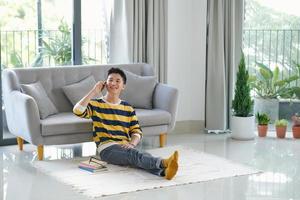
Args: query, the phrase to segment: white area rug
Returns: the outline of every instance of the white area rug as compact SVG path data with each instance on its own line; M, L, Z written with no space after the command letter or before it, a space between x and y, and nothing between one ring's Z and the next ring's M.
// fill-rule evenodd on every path
M153 155L165 158L172 154L175 149L179 150L179 169L177 174L173 180L169 181L161 177L153 175L142 170L127 167L123 167L112 165L108 165L109 171L98 172L93 174L79 169L77 164L82 160L86 160L87 158L68 160L35 161L33 166L38 169L64 183L70 185L76 190L90 197L97 197L136 191L163 187L193 183L229 177L258 173L259 171L243 165L231 162L231 161L216 156L179 146L175 146L171 147L166 147L147 151Z

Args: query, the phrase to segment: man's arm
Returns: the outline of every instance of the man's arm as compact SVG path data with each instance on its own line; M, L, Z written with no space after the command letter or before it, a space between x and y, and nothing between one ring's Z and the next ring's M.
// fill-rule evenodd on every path
M142 131L139 125L137 117L134 110L132 112L132 117L130 123L129 132L131 136L131 139L129 143L122 145L123 147L128 148L133 148L137 146L140 141L142 137Z
M138 145L140 141L141 137L139 134L133 134L131 138L130 144L134 145L134 147Z
M83 117L88 118L90 112L87 113L87 116L85 113L87 109L88 103L89 105L90 100L96 96L98 96L104 88L105 86L105 82L103 81L98 81L100 82L96 83L92 90L90 90L86 96L85 96L75 105L73 109L73 113L79 116L79 117Z
M91 99L100 94L102 90L103 90L105 86L105 82L104 81L100 81L96 83L96 84L91 91L78 102L78 104L84 107L86 107Z

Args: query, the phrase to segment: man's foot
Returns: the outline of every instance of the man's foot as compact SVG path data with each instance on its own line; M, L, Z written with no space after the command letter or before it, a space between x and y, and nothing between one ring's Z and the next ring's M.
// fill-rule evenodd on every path
M173 159L168 163L168 167L165 170L165 177L167 180L171 180L176 174L178 169L178 164L176 160L174 159Z
M162 164L165 169L165 177L167 180L171 180L176 174L178 169L178 158L179 156L178 151L175 151L169 158L165 159L162 160Z
M167 168L168 166L171 162L171 160L175 160L177 164L178 162L178 158L179 154L178 156L178 151L175 151L168 159L164 159L162 160L162 164L164 168Z

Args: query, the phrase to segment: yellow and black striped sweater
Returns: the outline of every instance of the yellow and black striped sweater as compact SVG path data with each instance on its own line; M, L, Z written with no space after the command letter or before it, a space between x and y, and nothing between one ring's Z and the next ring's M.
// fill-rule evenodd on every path
M118 104L111 104L107 103L102 99L92 99L84 111L76 108L73 110L74 114L82 118L92 118L93 124L93 139L98 147L100 144L102 145L110 142L125 143L129 142L132 134L140 134L142 137L142 131L140 127L134 110L132 106L126 102L122 101Z

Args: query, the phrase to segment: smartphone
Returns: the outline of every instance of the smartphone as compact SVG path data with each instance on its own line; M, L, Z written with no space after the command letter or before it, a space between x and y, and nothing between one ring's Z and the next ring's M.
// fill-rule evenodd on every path
M103 86L101 90L102 92L105 88L106 90L106 81L105 81Z

